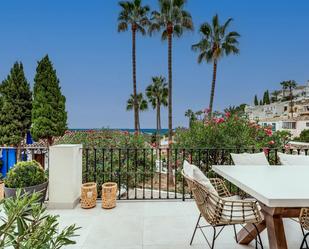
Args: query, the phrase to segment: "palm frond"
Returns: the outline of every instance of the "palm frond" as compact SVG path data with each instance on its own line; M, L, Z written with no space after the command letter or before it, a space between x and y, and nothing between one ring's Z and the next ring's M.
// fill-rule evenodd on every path
M199 52L198 59L198 63L200 63L204 60L207 62L212 62L219 59L224 55L237 54L239 53L238 43L239 43L237 38L240 37L239 33L234 31L227 33L228 28L233 19L229 18L223 25L220 25L219 16L216 14L212 19L211 23L203 23L200 28L201 40L199 43L192 45L192 50L198 52Z
M123 1L119 2L119 6L121 7L121 10L118 16L118 30L119 32L128 30L128 26L131 25L134 27L138 27L136 31L145 34L146 32L143 28L149 25L150 24L148 16L148 14L150 10L149 6L141 6L142 2L141 0L134 0L132 1Z
M128 30L128 26L126 22L120 22L118 25L118 32L123 32Z

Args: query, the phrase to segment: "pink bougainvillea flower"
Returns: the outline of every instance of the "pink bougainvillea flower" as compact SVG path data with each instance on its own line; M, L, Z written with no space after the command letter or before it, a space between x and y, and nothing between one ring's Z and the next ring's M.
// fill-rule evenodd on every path
M272 130L265 128L264 131L265 132L267 136L272 136Z
M226 112L225 115L228 119L229 118L231 117L231 113L230 112Z
M223 118L216 118L218 119L214 119L216 124L219 124L225 122L225 119Z
M266 154L264 155L268 155L269 153L269 149L270 148L266 147L262 149L264 150L262 151Z
M283 148L287 149L291 149L291 146L288 144L287 144L283 146L285 147Z
M274 145L275 143L276 142L272 140L270 141L269 142L270 145Z

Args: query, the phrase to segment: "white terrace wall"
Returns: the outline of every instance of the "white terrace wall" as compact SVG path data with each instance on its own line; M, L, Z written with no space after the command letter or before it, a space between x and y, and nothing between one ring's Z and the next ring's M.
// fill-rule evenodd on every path
M49 198L48 207L52 209L55 208L61 209L65 209L74 208L78 204L80 196L80 190L82 182L82 145L78 144L77 145L72 144L68 145L61 145L51 146L49 150Z

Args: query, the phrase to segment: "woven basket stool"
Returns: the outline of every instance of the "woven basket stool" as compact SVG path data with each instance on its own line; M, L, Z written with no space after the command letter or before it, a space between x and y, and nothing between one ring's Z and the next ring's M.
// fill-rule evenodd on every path
M97 194L97 184L94 182L88 182L90 183L86 183L82 184L81 189L81 207L85 209L87 209L92 208L96 206Z
M0 199L1 201L4 197L4 182L0 181Z
M111 209L115 207L116 207L117 189L117 183L111 182L107 182L102 185L102 208L107 209Z

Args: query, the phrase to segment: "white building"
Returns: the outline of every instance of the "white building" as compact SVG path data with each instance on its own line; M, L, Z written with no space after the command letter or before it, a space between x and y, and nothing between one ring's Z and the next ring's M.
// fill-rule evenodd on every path
M265 119L258 122L260 125L265 126L271 126L273 131L281 131L285 130L290 132L292 135L292 137L298 137L303 130L309 129L309 118L307 117L300 117L292 119L276 118Z
M251 106L247 106L245 109L247 115L250 120L253 120L264 126L272 126L274 131L282 130L286 130L290 131L293 137L299 136L302 130L309 129L309 80L306 86L299 86L293 90L293 106L292 108L289 101L280 101L272 103L268 105ZM287 93L282 93L277 98L282 99L283 94L288 97Z

